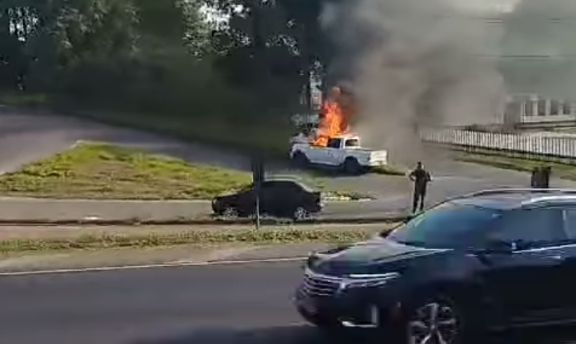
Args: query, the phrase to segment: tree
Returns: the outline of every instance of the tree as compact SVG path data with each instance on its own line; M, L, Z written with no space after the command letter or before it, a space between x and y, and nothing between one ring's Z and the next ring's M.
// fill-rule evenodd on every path
M30 64L30 58L26 53L26 46L37 25L37 20L38 16L36 10L33 6L35 1L13 1L5 1L0 4L0 52L0 83L5 87L13 87L17 85L20 89L24 87L24 79Z
M122 54L132 53L136 47L138 15L136 7L131 0L75 0L62 7L51 30L56 38L61 65L75 64L87 59L102 58L108 58Z
M196 57L200 57L211 53L210 38L210 27L201 14L201 9L204 4L202 1L194 0L178 0L177 5L182 14L184 27L184 41L190 52Z
M136 40L135 26L138 20L134 5L131 0L77 0L73 1L61 0L4 0L0 6L0 46L3 53L0 70L4 80L9 84L23 86L28 79L43 75L45 79L53 77L56 70L71 67L91 59L104 59L134 51Z
M218 61L218 65L234 82L259 90L265 94L279 90L277 97L290 101L297 100L304 88L310 99L310 74L321 68L328 56L325 52L328 45L319 24L319 17L323 1L319 0L224 0L212 2L212 6L219 6L220 11L230 16L229 27L225 30L217 32L215 36L216 51L220 52L222 56Z

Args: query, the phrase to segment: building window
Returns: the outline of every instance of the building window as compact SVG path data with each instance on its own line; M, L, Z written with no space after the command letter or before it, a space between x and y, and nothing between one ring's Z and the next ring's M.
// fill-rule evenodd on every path
M550 115L555 116L555 115L559 115L560 111L560 102L556 100L552 100L551 102Z
M547 101L545 100L539 100L538 103L538 116L545 116L547 115L546 110L546 105Z
M563 109L562 113L565 115L571 115L572 113L572 104L569 102L564 102L563 105Z
M534 105L533 107L534 102L532 101L527 101L525 104L524 113L525 111L525 116L530 117L535 115L534 110Z

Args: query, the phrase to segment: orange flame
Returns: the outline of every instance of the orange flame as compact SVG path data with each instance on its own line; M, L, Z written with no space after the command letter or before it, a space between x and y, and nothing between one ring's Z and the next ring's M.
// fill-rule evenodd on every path
M342 108L337 101L326 101L322 109L323 117L320 124L319 129L314 145L319 146L326 147L330 138L333 138L339 136L348 132L348 121Z

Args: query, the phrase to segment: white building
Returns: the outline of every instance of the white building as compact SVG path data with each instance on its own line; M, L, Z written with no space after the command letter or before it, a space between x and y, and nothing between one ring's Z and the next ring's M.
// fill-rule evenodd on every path
M548 123L574 121L576 125L576 102L565 100L542 97L536 94L517 94L509 97L504 117L504 122L509 125L525 123Z

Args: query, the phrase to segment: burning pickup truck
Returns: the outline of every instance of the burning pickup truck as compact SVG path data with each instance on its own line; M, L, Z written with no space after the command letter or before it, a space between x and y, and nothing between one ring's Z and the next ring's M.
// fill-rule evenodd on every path
M362 148L360 138L353 135L341 135L341 136L329 138L326 146L316 145L301 138L294 138L290 156L294 163L301 167L306 167L310 165L319 165L338 169L348 174L355 175L369 170L375 167L382 166L387 164L387 151L376 151Z
M375 167L387 165L387 152L369 150L361 147L360 137L350 134L351 123L355 116L354 107L349 105L350 100L347 101L339 87L333 87L329 97L323 105L317 130L313 135L308 137L304 133L292 139L292 148L290 154L291 159L297 164L302 167L310 165L321 165L339 169L349 174L357 174Z

